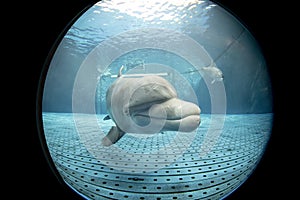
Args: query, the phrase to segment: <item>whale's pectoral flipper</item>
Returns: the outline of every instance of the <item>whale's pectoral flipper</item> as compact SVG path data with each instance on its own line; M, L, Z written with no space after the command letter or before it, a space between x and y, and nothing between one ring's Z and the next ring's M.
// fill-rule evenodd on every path
M119 128L115 126L112 126L110 130L106 136L102 139L102 145L105 146L109 146L117 142L125 133L126 132L124 132Z
M119 70L118 76L116 77L121 77L122 75L122 71L124 67L124 65L122 65Z
M112 118L108 115L104 117L103 120L108 120Z

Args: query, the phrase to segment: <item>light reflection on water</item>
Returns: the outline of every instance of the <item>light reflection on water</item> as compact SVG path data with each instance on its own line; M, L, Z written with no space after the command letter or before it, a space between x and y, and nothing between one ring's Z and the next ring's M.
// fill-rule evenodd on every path
M128 30L144 28L158 28L156 27L171 29L188 33L192 32L191 28L191 24L197 25L197 31L204 32L209 26L207 22L209 18L209 9L213 8L216 5L209 2L199 1L165 1L149 1L150 6L145 6L143 1L102 1L90 8L86 13L86 14L76 21L65 37L67 41L65 45L74 50L79 51L73 53L88 53L98 44L102 41L108 38Z

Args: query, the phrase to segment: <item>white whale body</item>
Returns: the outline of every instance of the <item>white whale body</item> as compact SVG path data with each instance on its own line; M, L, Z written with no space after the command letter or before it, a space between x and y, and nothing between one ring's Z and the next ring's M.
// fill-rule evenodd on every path
M112 119L116 126L113 126L108 133L102 140L102 145L109 146L115 143L126 133L158 133L164 131L173 131L190 132L196 129L200 123L200 110L199 106L191 102L185 101L178 98L176 91L172 85L165 79L156 75L142 76L131 77L133 76L122 76L121 69L117 79L108 89L106 95L106 103L108 114L103 120Z

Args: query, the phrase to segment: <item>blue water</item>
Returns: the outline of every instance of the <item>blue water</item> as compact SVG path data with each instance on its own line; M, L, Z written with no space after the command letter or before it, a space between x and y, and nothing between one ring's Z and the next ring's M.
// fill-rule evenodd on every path
M104 94L106 90L114 80L110 75L116 75L122 64L125 66L124 74L138 66L157 64L155 71L164 70L168 67L174 69L171 75L182 76L194 89L203 113L211 113L212 95L208 89L210 85L203 80L203 74L199 73L199 68L209 65L213 61L224 74L224 79L223 83L226 91L226 112L231 114L252 113L272 113L272 89L265 60L258 44L251 34L241 23L225 10L209 1L192 1L176 2L178 1L151 1L147 7L143 1L134 2L132 6L129 1L99 3L93 6L73 24L62 39L50 64L45 82L43 105L43 110L50 112L73 112L72 105L74 86L80 80L80 88L85 91L84 98L88 98L96 94L96 113L105 114L106 110ZM185 91L184 85L179 84L183 81L174 79L171 83L178 88L177 92L181 93ZM97 90L89 85L99 85ZM172 79L168 75L164 78ZM153 5L156 9L150 9Z
M126 198L133 199L138 199L142 197L146 199L155 199L159 198L166 199L177 197L178 199L185 198L193 199L198 198L207 198L218 199L227 196L246 180L256 167L265 149L271 133L272 114L226 115L224 126L219 136L207 135L212 116L205 114L201 115L202 122L195 134L185 135L175 138L176 132L166 132L144 137L133 134L127 134L111 147L101 147L101 131L107 132L114 123L110 120L103 122L104 115L98 115L62 113L45 113L43 115L43 122L46 139L51 155L62 177L67 184L86 198L97 199L107 199L111 198L120 199ZM215 141L209 151L201 155L202 147L208 144L207 138ZM192 141L188 140L193 135Z

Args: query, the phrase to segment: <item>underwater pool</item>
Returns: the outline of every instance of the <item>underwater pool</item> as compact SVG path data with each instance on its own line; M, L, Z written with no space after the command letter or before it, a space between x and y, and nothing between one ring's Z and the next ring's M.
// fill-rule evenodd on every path
M242 23L229 12L214 2L195 0L176 1L162 0L145 1L141 0L104 0L96 3L72 21L58 40L46 61L40 84L38 111L43 126L39 131L45 152L49 152L59 177L80 196L89 199L222 199L233 192L251 175L263 154L272 132L273 116L273 103L272 88L266 61L257 41Z
M112 120L103 121L104 115L96 115L99 124L91 123L95 115L83 114L75 117L80 118L81 125L87 132L79 133L72 113L56 113L44 112L43 117L43 123L46 139L52 158L64 181L72 188L85 198L98 199L216 199L223 198L231 193L249 177L255 168L263 153L271 132L271 126L273 114L238 114L226 115L223 129L218 138L211 138L216 142L205 155L201 155L202 148L208 140L207 135L211 120L211 115L201 114L201 124L188 147L186 147L190 136L186 135L179 140L174 140L174 132L159 133L146 137L142 137L131 134L127 134L116 143L116 147L102 147L99 127L100 123L102 131L108 131L113 124ZM101 158L96 156L86 148L87 143L91 144L92 148L96 148ZM82 143L80 137L83 133L87 137L87 142ZM172 151L168 151L170 147L164 153L164 149L172 142ZM100 138L96 142L95 138ZM185 149L184 153L180 149Z

